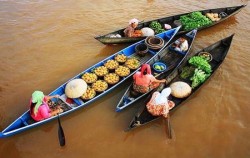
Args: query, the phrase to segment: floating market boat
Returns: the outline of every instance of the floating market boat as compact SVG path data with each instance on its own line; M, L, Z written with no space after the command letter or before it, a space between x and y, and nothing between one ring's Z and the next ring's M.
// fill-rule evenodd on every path
M173 96L173 92L169 97L169 100L173 101L175 103L175 107L174 108L170 110L170 112L177 108L178 107L186 101L205 84L212 76L223 62L228 53L232 40L234 35L232 35L228 37L219 41L200 51L195 54L196 55L197 55L202 52L207 52L211 54L211 59L212 59L209 63L210 66L212 71L210 76L202 83L200 84L196 87L192 89L191 94L184 98L178 98ZM145 101L140 107L138 111L133 118L128 127L126 131L145 125L156 120L160 118L159 116L154 116L149 113L145 105L147 101ZM172 83L176 83L178 81L183 81L188 84L191 85L193 84L190 78L183 79L182 72L184 71L184 67L189 66L191 65L189 63L187 59L187 62L185 62L179 67L170 74L168 80L169 81L165 86L165 87L169 87ZM149 98L152 93L146 97ZM163 89L162 87L159 91Z
M162 63L167 66L165 67L168 69L174 68L183 62L184 59L188 56L194 40L196 36L197 30L193 30L188 33L181 36L179 37L181 38L185 38L188 42L189 48L184 52L179 52L172 49L172 44L176 43L174 42L164 49L161 53L154 57L153 58L148 64L151 66L152 72L156 72L153 75L158 79L162 79L167 77L170 73L171 71L164 72L166 71L159 72L159 71L154 69L155 66L156 68L156 64L154 63L158 62ZM135 93L133 89L133 83L132 83L125 92L116 107L116 112L119 112L126 108L145 96L151 92L145 93L139 93L135 95L133 94Z
M246 5L239 5L241 6L237 6L229 7L212 9L200 10L199 12L203 13L202 14L202 15L206 15L208 13L216 13L221 17L220 19L216 18L215 21L212 22L204 26L199 26L195 27L199 30L200 30L213 26L227 19L241 11ZM123 32L125 28L123 28L116 31L103 35L96 36L95 38L99 41L104 44L111 44L130 43L135 42L143 39L146 37L125 37ZM171 27L175 27L179 25L180 21L180 17L191 13L193 12L188 12L190 13L186 13L167 17L157 19L145 22L140 22L137 28L137 29L141 29L145 27L149 27L151 23L151 22L156 21L160 23L163 29L165 24L169 24ZM177 33L180 34L184 34L195 28L189 29L184 29L184 27ZM118 34L122 36L121 37L117 37L113 36ZM183 23L182 26L184 26Z
M65 83L60 86L48 95L51 96L56 95L60 95L59 103L62 107L63 111L60 115L61 117L81 108L84 107L112 90L134 74L139 68L141 64L147 63L151 58L155 56L162 51L174 37L177 33L181 27L177 27L162 33L156 36L164 42L162 48L156 49L149 49L147 54L144 56L139 56L135 50L136 46L145 42L145 40L140 41L110 56L94 65L75 76ZM128 72L125 76L119 77L116 83L112 84L108 84L105 82L107 86L105 90L101 91L95 91L95 95L91 98L85 98L81 97L72 99L69 99L65 94L65 90L67 83L73 80L78 79L84 78L84 74L94 74L95 70L99 70L99 68L104 68L104 65L110 61L114 61L118 56L122 58L126 57L128 62L130 59L138 63L137 67L132 69L127 68ZM30 115L30 111L28 110L18 118L0 133L0 137L7 137L28 129L33 128L48 122L57 118L57 115L44 120L36 122L32 119ZM97 81L92 84L88 84L89 87L93 86ZM118 63L119 67L123 66ZM95 79L97 80L98 79L99 77ZM102 81L104 80L102 77ZM126 61L125 64L126 66ZM55 101L57 100L52 100Z

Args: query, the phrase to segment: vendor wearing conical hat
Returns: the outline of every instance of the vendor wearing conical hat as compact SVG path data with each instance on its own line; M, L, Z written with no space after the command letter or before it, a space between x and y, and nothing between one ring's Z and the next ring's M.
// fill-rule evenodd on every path
M125 37L138 37L142 36L142 32L139 30L135 30L138 25L139 21L138 20L134 18L133 20L132 18L129 22L129 26L124 30L124 33Z
M155 88L159 86L159 84L164 82L166 81L165 79L161 80L157 80L151 73L151 69L149 64L143 64L140 71L136 72L133 76L134 81L133 84L133 89L137 92L142 93L146 93Z
M32 118L36 121L40 121L55 115L63 111L60 109L59 109L52 111L49 107L47 102L51 99L54 98L58 98L59 96L60 95L50 96L45 96L43 92L39 91L35 91L34 93L33 91L32 97L30 101L30 113Z
M169 101L168 98L171 93L171 89L169 88L164 88L161 93L159 92L154 92L150 100L146 105L148 112L150 113L154 116L161 116L161 115L165 118L169 117L168 116L169 110L171 110L175 105L173 101Z

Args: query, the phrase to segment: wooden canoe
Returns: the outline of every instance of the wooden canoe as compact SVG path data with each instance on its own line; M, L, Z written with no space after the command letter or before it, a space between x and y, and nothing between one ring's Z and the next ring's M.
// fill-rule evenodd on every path
M210 64L212 68L212 72L210 77L206 79L204 83L193 89L191 93L188 97L180 99L174 97L170 95L169 100L171 100L175 103L175 107L169 112L171 112L181 105L186 101L205 84L212 76L223 62L228 53L234 35L232 35L219 41L201 50L194 54L196 55L200 52L204 52L202 51L208 52L212 55L213 59L208 63ZM144 102L140 107L130 123L126 131L142 126L154 121L155 120L159 119L161 117L151 115L147 110L146 105L145 107L146 102ZM188 60L185 62L179 67L170 74L168 79L169 83L164 86L168 88L170 84L176 81L182 81L184 80L180 77L181 69L188 64ZM191 84L190 80L189 82L188 80L188 84ZM187 80L184 81L187 82ZM149 94L152 95L152 94L153 93ZM150 96L147 97L150 98Z
M103 92L99 93L93 98L87 101L80 98L76 98L72 100L70 101L72 102L67 102L67 98L65 94L65 87L68 82L74 79L77 79L82 77L82 75L88 72L92 72L92 70L100 66L103 66L105 62L111 59L114 59L116 55L121 54L123 54L129 58L135 57L139 60L141 65L142 64L147 63L151 59L163 50L174 37L177 33L181 27L177 27L170 30L169 30L157 35L157 37L158 37L162 38L164 42L164 46L160 49L156 50L150 49L147 54L143 57L140 56L136 53L135 48L137 45L145 42L145 40L140 41L123 49L101 61L87 69L83 71L60 86L49 94L51 96L56 95L60 95L60 97L59 101L63 106L64 112L60 114L60 117L68 114L72 112L88 105L109 92L122 83L134 74L139 68L135 70L131 70L129 75L125 77L120 77L120 78L119 82L113 85L109 85L108 89ZM28 110L14 121L0 133L0 138L10 136L15 134L38 126L46 123L57 118L56 116L37 122L34 122L30 115L30 114L29 110Z
M113 44L130 43L135 42L141 40L146 37L135 37L137 38L131 37L124 37L124 33L123 32L125 28L123 28L116 31L103 35L100 35L95 37L93 37L102 43L105 44ZM216 8L214 9L200 10L204 16L207 13L219 13L224 12L228 15L227 16L218 21L212 23L212 24L202 27L196 29L201 30L215 25L227 19L241 11L246 5L242 5L238 6L229 7L221 8ZM145 22L143 22L139 23L138 28L138 29L142 29L144 27L149 27L149 26L152 21L156 21L162 24L162 27L164 24L168 24L172 26L172 27L176 27L176 25L174 23L175 20L179 20L180 18L180 16L185 15L190 13L192 12L188 12L188 13L181 14L157 19ZM113 38L109 36L113 34L119 34L123 36L120 38ZM181 29L178 33L179 34L183 34L189 32L190 30L184 31L186 30Z
M190 32L181 36L180 37L186 38L188 41L189 47L187 51L185 53L181 54L178 52L171 50L171 44L163 50L165 54L156 56L147 64L150 64L152 69L153 64L158 61L165 63L167 65L168 69L174 68L179 65L180 65L189 53L190 50L192 46L194 40L196 36L197 30L194 30ZM125 92L116 107L116 112L120 112L121 111L127 107L131 105L148 94L149 93L133 95L133 84L131 84ZM153 75L157 76L157 79L162 79L167 77L167 75L169 75L171 71L165 71L167 72L156 73ZM154 70L151 71L154 72Z

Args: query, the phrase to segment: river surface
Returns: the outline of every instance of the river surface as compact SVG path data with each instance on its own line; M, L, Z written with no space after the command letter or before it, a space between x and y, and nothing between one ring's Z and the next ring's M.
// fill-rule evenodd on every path
M241 12L216 26L199 32L192 48L192 53L234 33L235 35L229 53L224 62L211 79L194 96L171 115L171 123L173 131L173 140L168 140L164 131L163 123L161 119L145 126L129 132L124 132L137 109L136 105L127 109L120 113L115 113L115 107L129 82L126 82L110 93L90 105L60 119L66 136L66 146L62 148L59 146L57 133L58 123L54 121L8 138L0 139L0 158L7 158L83 158L132 158L136 157L147 158L195 158L250 158L250 108L249 104L250 98L250 50L250 6L248 5ZM128 45L105 46L93 38L95 35L104 34L127 26L129 19L134 18L145 21L171 15L205 9L245 4L249 1L227 0L220 2L213 0L194 1L190 0L183 1L169 0L123 0L31 0L0 0L0 132L19 116L28 109L29 98L34 90L42 90L46 95L75 75Z

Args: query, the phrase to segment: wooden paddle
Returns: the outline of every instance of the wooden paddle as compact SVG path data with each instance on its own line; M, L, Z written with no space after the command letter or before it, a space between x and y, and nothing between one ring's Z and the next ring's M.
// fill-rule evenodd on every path
M58 129L58 134L59 142L61 147L65 145L65 137L63 129L61 125L59 113L58 116L58 126L59 124Z
M58 134L59 142L61 147L65 145L65 137L63 129L61 125L59 112L58 114ZM59 105L58 102L59 99L57 97L57 105Z
M172 139L172 133L170 119L170 114L168 114L167 118L164 118L165 129L166 133L167 134L169 139Z

